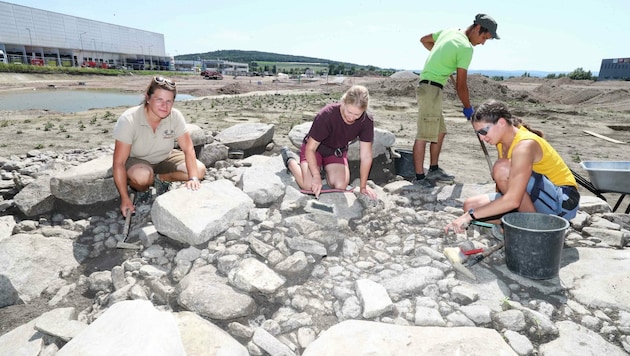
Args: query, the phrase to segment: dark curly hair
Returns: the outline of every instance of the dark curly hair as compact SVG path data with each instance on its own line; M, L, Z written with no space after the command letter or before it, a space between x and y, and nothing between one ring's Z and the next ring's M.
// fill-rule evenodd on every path
M531 128L528 124L524 123L521 119L513 116L511 112L510 112L506 103L494 99L490 99L478 106L475 110L472 118L473 122L483 122L495 124L498 120L502 118L507 122L513 126L518 127L522 126L539 136L544 137L544 132Z

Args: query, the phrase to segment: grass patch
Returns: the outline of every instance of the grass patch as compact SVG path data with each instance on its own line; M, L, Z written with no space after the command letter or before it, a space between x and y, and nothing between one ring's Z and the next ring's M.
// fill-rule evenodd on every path
M137 75L155 76L160 75L167 77L173 77L186 75L190 75L184 72L170 71L129 70L108 69L94 68L67 67L53 66L42 66L19 64L8 64L0 63L0 72L9 73L24 73L47 74L63 74L80 76L85 75L121 76L126 76L130 74Z

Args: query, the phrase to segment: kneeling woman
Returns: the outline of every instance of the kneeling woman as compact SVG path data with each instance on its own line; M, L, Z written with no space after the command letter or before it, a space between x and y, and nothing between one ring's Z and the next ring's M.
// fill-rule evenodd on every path
M557 215L569 220L575 217L578 208L580 196L577 189L577 184L573 174L557 152L543 137L540 131L532 130L519 119L512 116L505 103L493 100L489 100L477 108L472 119L477 134L488 144L496 145L499 159L494 165L492 174L497 186L497 193L474 196L464 201L464 214L446 226L446 231L451 228L456 232L463 232L472 220L496 220L502 215L516 210L520 212L534 212Z
M323 166L326 173L326 182L330 187L338 189L346 189L350 180L347 152L350 142L356 139L360 141L359 145L360 155L360 192L375 200L376 194L367 184L368 178L372 163L372 144L374 136L374 125L372 116L367 111L369 99L369 92L364 86L354 85L343 94L340 103L329 104L318 113L302 145L299 157L287 148L283 148L281 152L286 167L292 173L301 189L310 190L315 196L319 196L322 188L321 170Z

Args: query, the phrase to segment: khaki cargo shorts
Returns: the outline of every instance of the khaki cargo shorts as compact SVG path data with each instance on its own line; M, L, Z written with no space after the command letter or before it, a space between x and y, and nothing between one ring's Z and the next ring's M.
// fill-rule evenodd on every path
M173 149L165 160L160 162L156 164L151 164L147 161L142 159L133 157L129 157L126 163L126 168L128 169L132 166L136 164L145 164L151 166L153 169L155 174L160 174L174 172L178 171L177 167L182 164L185 164L185 155L182 150L177 149Z
M416 139L422 141L437 142L440 134L447 132L442 110L443 98L443 91L439 88L422 82L416 89L416 94L419 110L417 124L417 132Z

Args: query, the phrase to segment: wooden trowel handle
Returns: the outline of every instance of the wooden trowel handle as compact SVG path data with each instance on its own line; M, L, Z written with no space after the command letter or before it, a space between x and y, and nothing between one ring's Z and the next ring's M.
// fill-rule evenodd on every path
M472 258L471 257L468 261L468 267L472 266L480 262L485 258L500 249L504 247L504 243L502 240L501 242L495 245L481 254L477 255Z
M126 211L126 215L125 222L123 230L123 236L126 241L126 237L127 238L130 226L131 218L132 212L131 214L131 209L127 208Z
M490 255L500 249L504 247L504 242L502 241L500 242L489 249L483 253L484 257L486 257Z

